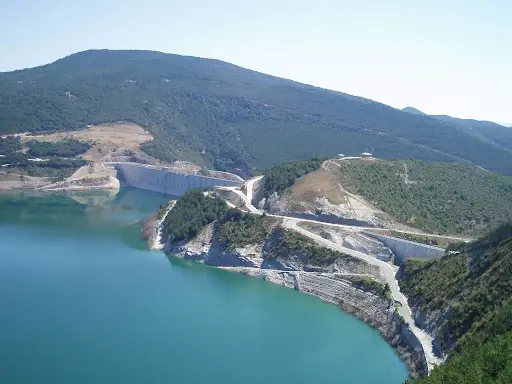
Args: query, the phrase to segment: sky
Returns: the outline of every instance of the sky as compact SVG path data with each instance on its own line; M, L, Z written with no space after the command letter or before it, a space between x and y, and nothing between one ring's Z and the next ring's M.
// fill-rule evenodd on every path
M393 0L156 0L1 0L0 25L0 71L8 71L45 64L67 55L89 49L144 49L218 59L266 73L379 101L397 108L412 106L430 114L442 114L512 124L512 0L433 0L429 1Z

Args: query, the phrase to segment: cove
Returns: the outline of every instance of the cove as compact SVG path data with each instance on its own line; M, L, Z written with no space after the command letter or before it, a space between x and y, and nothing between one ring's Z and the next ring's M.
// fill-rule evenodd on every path
M0 337L0 383L335 383L402 383L407 377L406 367L378 332L334 306L292 290L199 264L166 257L164 253L147 251L139 236L137 220L153 211L170 197L134 189L122 189L117 196L75 196L2 193L0 197Z

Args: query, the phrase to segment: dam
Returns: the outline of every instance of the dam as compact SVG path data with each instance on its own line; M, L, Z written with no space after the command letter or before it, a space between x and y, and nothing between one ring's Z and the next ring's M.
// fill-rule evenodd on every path
M374 238L380 241L394 253L396 258L395 261L401 263L409 258L431 259L443 257L446 253L446 249L415 242L374 232L365 232L366 235Z
M210 188L222 186L227 187L235 187L243 185L243 180L235 175L231 178L224 178L201 175L197 173L183 173L164 167L144 164L125 162L106 162L105 166L117 169L117 177L122 184L132 187L155 192L177 196L180 196L189 190L195 188Z

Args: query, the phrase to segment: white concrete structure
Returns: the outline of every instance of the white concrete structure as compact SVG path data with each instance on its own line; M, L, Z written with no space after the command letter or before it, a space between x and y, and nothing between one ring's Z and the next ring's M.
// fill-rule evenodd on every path
M387 246L395 255L395 261L399 263L409 258L423 258L428 259L435 258L439 258L445 255L446 251L445 249L425 244L415 242L404 239L389 236L373 232L365 232L366 235L377 239Z
M176 196L180 196L192 188L209 188L221 186L232 187L237 186L241 186L243 182L233 180L190 174L178 173L167 168L136 163L112 162L104 165L114 167L118 172L118 178L122 184L142 189Z

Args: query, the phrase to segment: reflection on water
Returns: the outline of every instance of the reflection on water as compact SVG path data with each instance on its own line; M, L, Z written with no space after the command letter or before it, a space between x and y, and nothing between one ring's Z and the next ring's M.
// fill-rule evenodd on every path
M139 239L140 230L139 219L152 213L161 205L174 198L172 196L149 192L133 188L123 188L116 195L109 191L101 191L78 193L63 193L32 191L3 191L0 195L0 225L4 224L37 227L42 227L65 233L78 231L99 236L115 236L131 247L140 248L145 246Z
M171 258L168 263L161 253L142 250L145 245L139 238L140 229L136 221L152 212L171 197L133 189L124 189L117 196L45 194L0 194L0 383L84 383L248 383L332 383L391 384L403 382L407 376L405 367L378 333L356 319L315 299L284 288L196 263Z

